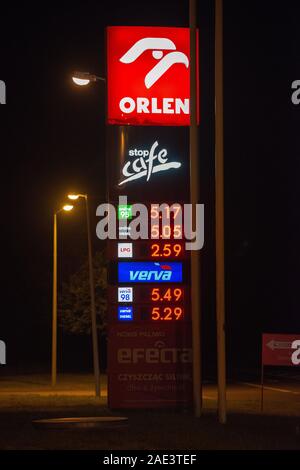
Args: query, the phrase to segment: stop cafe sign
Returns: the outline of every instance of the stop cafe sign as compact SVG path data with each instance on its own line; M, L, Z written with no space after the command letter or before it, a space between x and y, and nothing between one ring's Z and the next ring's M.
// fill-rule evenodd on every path
M119 125L129 124L134 125L149 125L188 126L190 122L190 35L189 28L158 27L124 27L107 27L107 80L108 102L107 123Z

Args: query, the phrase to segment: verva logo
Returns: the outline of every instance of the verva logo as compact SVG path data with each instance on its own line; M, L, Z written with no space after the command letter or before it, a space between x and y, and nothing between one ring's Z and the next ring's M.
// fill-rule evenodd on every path
M190 121L190 49L189 28L147 27L107 27L107 69L108 85L108 123L120 125L126 124L139 125L189 125Z
M163 264L155 262L118 262L118 281L121 282L139 283L146 282L154 282L158 283L167 282L182 282L182 263L178 262L171 262L167 264Z

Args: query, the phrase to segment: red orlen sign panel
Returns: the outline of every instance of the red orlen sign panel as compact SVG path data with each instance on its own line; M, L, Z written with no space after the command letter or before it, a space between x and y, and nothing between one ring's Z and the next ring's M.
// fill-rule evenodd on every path
M262 361L263 365L286 366L300 366L300 335L276 334L262 334Z
M108 105L107 120L108 124L155 125L183 126L190 124L190 45L189 28L157 27L124 27L107 27L107 75Z

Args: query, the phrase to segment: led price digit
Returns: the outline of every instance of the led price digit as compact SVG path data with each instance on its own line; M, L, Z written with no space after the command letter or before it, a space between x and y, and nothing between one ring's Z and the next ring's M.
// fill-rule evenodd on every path
M182 209L180 205L172 204L174 205L170 206L168 204L161 206L160 206L156 204L152 204L151 207L151 219L156 220L163 217L160 214L160 212L165 211L164 218L171 220L171 211L172 213L172 218L175 222L180 213Z
M180 320L183 316L183 308L181 307L153 307L151 313L151 319L154 321L164 320L165 321L171 321L176 320L174 321Z
M162 257L166 258L174 256L175 257L179 257L182 252L182 246L179 244L173 244L175 245L169 244L164 244L160 245L156 243L151 245L151 257Z
M181 239L182 237L182 226L180 225L174 225L174 228L173 233L174 239Z
M159 288L153 288L151 292L151 300L154 302L165 301L169 302L173 301L177 302L181 300L183 296L183 289L181 288L168 288L168 289L164 291Z
M175 301L177 301L177 302L181 299L183 294L183 290L180 288L175 288L173 292L174 298L175 296Z
M161 233L160 235L160 228L159 224L153 224L151 227L151 238L154 239L172 239L172 237L175 239L182 239L182 225L178 224L174 224L173 230L170 225L163 224L162 228Z
M177 244L173 245L173 250L176 257L180 255L182 251L182 246L180 244Z

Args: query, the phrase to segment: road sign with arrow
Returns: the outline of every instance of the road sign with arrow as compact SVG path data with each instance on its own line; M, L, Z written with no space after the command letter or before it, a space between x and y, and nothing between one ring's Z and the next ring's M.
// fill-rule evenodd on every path
M283 366L295 366L300 365L298 361L296 360L296 356L300 355L299 348L300 350L300 335L276 334L262 334L262 365Z

